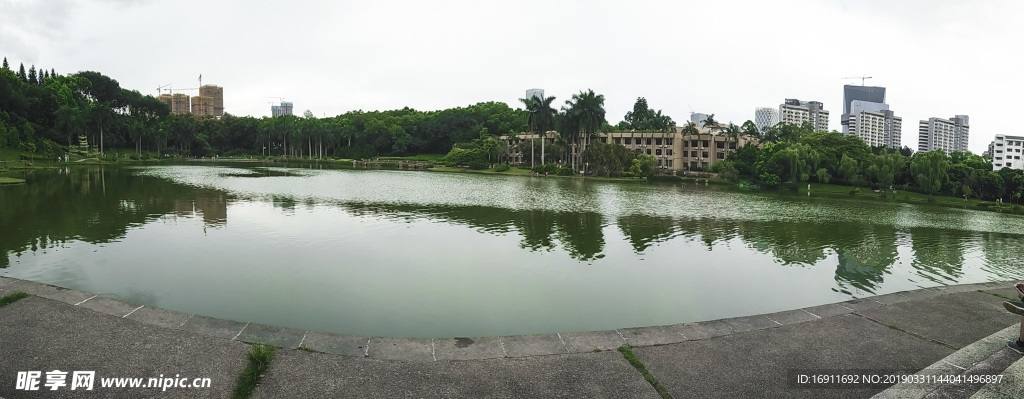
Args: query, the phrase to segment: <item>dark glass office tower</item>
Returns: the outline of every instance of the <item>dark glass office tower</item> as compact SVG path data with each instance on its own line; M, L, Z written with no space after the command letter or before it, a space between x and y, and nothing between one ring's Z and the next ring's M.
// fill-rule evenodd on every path
M849 124L851 105L851 101L858 100L877 103L885 103L885 87L868 86L844 85L843 113L841 117L842 133L845 135L849 134Z

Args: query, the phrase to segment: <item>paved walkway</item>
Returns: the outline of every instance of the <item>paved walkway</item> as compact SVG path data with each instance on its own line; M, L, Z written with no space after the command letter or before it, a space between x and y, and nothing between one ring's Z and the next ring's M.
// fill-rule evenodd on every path
M20 290L34 295L0 309L0 398L112 397L228 398L244 365L248 342L272 343L281 346L254 398L386 397L560 397L659 398L658 394L615 348L628 342L637 356L674 397L813 397L862 398L881 393L889 384L857 388L807 388L796 385L796 374L877 373L921 370L938 365L966 369L985 362L958 360L959 348L971 347L995 332L1012 337L1020 317L1004 312L1001 297L1015 296L1008 283L977 284L907 292L771 314L678 325L597 332L529 336L422 340L341 336L216 319L139 306L76 291L0 277L0 296ZM100 378L127 377L184 379L210 378L209 388L103 388ZM53 370L70 371L96 371L93 392L62 388L47 390L45 373ZM996 354L984 356L991 372L999 372L1021 357L999 346L1000 335L985 342ZM17 390L17 374L26 371L42 371L38 391ZM965 390L944 397L968 397L981 386ZM895 389L882 394L897 397L915 391Z

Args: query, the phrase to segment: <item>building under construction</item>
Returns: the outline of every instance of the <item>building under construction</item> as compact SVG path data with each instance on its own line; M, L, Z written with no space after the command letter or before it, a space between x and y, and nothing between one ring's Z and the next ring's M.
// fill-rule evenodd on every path
M197 116L205 116L222 117L224 113L223 87L212 85L205 85L198 88L199 95L190 97L184 93L168 94L160 94L158 99L169 106L172 114L178 115L190 113ZM196 90L194 89L182 89L185 90Z
M170 107L171 114L178 115L190 113L190 99L186 94L178 93L176 94L163 94L159 95L158 100L166 104Z

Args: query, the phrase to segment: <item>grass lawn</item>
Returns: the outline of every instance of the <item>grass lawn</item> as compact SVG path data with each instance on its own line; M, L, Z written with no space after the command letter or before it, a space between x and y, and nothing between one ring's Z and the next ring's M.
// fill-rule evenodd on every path
M530 176L530 170L526 169L512 168L507 171L501 172L495 171L493 168L491 169L474 170L466 168L456 167L434 167L426 169L431 171L446 172L472 173L487 174L513 175L524 176Z
M811 196L822 195L839 198L844 198L891 202L898 202L919 205L932 205L970 209L987 210L1017 213L1024 213L1024 207L1008 203L1002 204L992 201L985 201L974 198L964 200L964 198L939 195L931 196L915 192L907 191L887 192L883 198L882 193L876 193L867 188L861 188L859 192L851 194L853 187L840 185L822 184L811 183ZM802 185L794 193L806 196L807 187Z
M403 157L379 157L379 160L386 161L424 161L436 163L440 163L447 154L418 154L418 155Z

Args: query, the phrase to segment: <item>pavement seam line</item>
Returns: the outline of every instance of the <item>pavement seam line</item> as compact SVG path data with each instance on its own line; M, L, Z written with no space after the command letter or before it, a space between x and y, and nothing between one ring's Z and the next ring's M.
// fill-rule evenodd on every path
M846 306L843 305L839 303L836 303L836 305L837 305L851 311L851 312L855 312L855 310Z
M364 357L368 357L368 350L369 352L371 338L369 336L367 342L366 347L364 353Z
M433 360L434 361L436 362L437 361L435 349L434 340L432 337L431 342L431 352Z
M78 306L98 296L99 295L93 295L93 296L86 299L82 301L75 304L74 305L74 306Z
M179 329L190 320L191 320L192 317L194 317L194 314L190 314L188 318L180 324L179 323L178 329Z
M678 331L676 332L684 338L684 340L688 340L688 339L682 332L678 332Z
M298 348L301 348L303 344L305 339L308 334L309 331L307 329L304 334L300 341L299 345L298 343Z
M815 317L819 319L822 319L822 317L820 316L803 309L799 309L802 311Z
M503 354L504 357L508 357L505 347L501 338L501 337L498 338L500 346L502 350Z
M561 336L560 333L556 333L556 334L558 337L564 348L566 349L566 353L570 353L570 352L567 346Z
M628 342L621 332L617 329L615 330L614 330L620 337L627 346L628 344Z
M968 369L955 364L945 360L946 359L940 359L942 362L951 366L955 367L964 371L967 371Z
M140 306L134 309L130 312L121 317L124 318L125 318L132 314L136 311L145 306L143 305Z
M783 324L767 316L765 316L767 319L773 322L779 326L782 326Z
M246 329L250 323L246 323L246 324L236 335L232 340L236 340L240 335Z
M899 327L894 325L890 325L858 313L854 312L852 314L863 318L894 330L901 332L919 339L925 340L954 350L956 351L962 348L960 348L953 345L918 334L905 330Z

